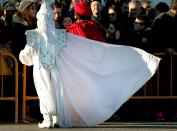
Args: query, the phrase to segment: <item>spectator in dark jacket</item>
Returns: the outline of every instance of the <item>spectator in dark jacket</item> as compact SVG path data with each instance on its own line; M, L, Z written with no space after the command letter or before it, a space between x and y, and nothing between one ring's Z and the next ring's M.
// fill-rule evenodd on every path
M37 12L35 4L33 1L34 0L23 0L20 2L19 9L17 12L13 17L14 28L15 30L14 37L15 35L12 46L12 50L15 56L18 58L19 53L24 47L26 43L26 38L25 34L26 30L35 29L37 27L36 18L36 12Z
M177 0L171 0L171 3L169 11L161 14L157 16L153 25L152 26L152 41L154 49L154 52L164 51L171 52L171 53L176 52L177 48L177 44L176 46L177 40Z

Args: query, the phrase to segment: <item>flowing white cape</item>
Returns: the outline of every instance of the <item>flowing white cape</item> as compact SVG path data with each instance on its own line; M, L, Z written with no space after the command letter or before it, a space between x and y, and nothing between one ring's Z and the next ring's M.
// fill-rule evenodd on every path
M61 74L62 78L61 80L63 83L64 94L66 106L67 111L71 121L72 125L87 125L89 126L98 124L103 122L116 112L124 102L125 102L139 89L150 79L155 72L158 66L160 59L152 55L147 53L140 49L135 48L126 46L112 45L91 40L75 36L71 34L68 34L67 47L63 49L60 55Z
M77 126L91 126L99 124L103 122L113 115L122 105L152 77L158 67L160 59L140 49L128 46L118 45L113 45L92 40L84 38L68 33L67 34L67 46L61 50L57 57L57 68L47 71L39 66L40 62L35 48L28 45L26 45L25 49L20 52L20 59L23 64L34 66L34 79L40 101L42 113L50 112L52 114L53 112L60 115L60 125L64 127Z
M38 28L35 30L27 31L27 44L24 49L20 53L19 58L22 63L29 66L33 64L33 71L35 87L40 101L40 109L42 114L53 115L59 115L59 125L63 127L80 126L91 126L99 124L103 122L113 115L125 102L153 76L157 69L159 64L160 58L159 58L140 49L132 47L120 45L113 45L92 40L74 35L69 33L65 33L61 30L57 30L54 25L53 18L53 12L50 5L52 1L46 0L44 1L37 15L38 21Z

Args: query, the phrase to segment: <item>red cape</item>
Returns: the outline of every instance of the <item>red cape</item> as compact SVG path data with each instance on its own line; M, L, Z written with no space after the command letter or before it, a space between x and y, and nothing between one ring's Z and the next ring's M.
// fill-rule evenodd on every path
M76 35L84 37L90 39L98 41L105 42L105 37L103 36L95 22L91 20L89 21L83 20L79 20L81 21L77 21L71 25L71 26L67 28L67 31Z

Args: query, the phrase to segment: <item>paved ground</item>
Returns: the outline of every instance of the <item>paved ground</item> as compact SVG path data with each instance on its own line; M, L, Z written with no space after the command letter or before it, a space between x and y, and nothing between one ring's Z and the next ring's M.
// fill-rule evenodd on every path
M64 128L46 129L40 129L37 127L37 123L32 123L34 124L0 124L0 131L43 131L41 130L48 131L177 131L177 123L105 123L101 125L96 126L91 128Z

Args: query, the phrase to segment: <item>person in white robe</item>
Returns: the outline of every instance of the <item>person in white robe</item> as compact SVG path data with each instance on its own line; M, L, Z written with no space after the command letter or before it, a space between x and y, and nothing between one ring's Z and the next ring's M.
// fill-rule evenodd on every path
M39 123L39 128L51 127L57 124L61 127L88 127L97 125L102 123L112 116L129 98L133 95L153 76L157 69L161 59L140 49L128 46L118 45L112 45L107 43L95 41L68 33L64 30L60 29L55 29L53 18L54 14L50 5L52 1L45 0L37 14L38 22L38 29L27 31L27 43L24 49L19 53L19 58L22 63L28 66L33 66L34 81L40 104L40 110L44 117L43 123Z

